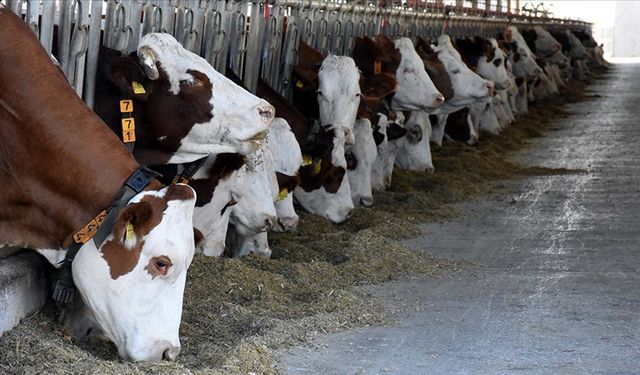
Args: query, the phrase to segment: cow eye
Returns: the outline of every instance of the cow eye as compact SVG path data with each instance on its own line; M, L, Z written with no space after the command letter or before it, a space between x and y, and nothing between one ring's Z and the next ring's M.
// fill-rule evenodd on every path
M167 274L172 264L171 260L167 256L163 255L156 257L152 258L150 262L150 267L146 268L153 277L168 275Z
M323 96L323 95L322 91L319 90L316 92L318 96Z
M502 63L502 59L497 59L492 63L497 67L499 67Z
M361 97L361 93L356 93L355 96L357 97Z
M453 74L457 74L460 73L460 69L456 69L452 71Z

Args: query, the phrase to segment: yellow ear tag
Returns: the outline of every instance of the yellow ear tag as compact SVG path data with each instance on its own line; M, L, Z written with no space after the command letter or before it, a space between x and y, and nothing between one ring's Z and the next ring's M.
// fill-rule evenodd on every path
M135 142L136 138L135 127L135 122L134 118L123 118L122 120L121 118L122 132L122 138L124 143L128 143Z
M288 190L284 188L282 189L281 189L276 199L276 202L279 202L285 199L288 195Z
M132 87L134 94L145 94L146 92L146 91L143 86L143 85L135 81L132 81Z
M313 162L312 157L309 155L303 155L303 159L302 166L307 166L312 164Z
M126 230L125 239L126 241L130 241L134 239L135 236L134 227L131 223L127 223Z
M380 61L374 61L374 74L381 74L382 66Z
M321 165L322 161L323 160L319 159L315 162L314 167L314 173L315 175L319 174L321 170Z
M301 88L305 87L304 86L304 84L301 80L297 80L296 85L296 87Z

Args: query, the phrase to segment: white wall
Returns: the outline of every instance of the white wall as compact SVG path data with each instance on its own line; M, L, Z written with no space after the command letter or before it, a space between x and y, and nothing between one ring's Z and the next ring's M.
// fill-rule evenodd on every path
M613 57L640 57L640 1L616 1L615 21L613 31Z

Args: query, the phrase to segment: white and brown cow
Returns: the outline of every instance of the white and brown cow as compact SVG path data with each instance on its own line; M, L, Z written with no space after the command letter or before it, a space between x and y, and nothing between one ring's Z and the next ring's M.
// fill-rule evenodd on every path
M173 164L190 162L212 154L229 153L249 154L257 148L275 114L274 108L267 102L259 98L237 85L213 68L205 59L185 49L169 34L151 33L141 38L137 52L128 56L120 56L119 52L101 47L96 90L95 111L117 134L121 133L121 115L118 103L120 99L132 99L134 108L132 115L136 121L136 142L134 152L137 160L146 165Z
M0 7L0 147L2 154L0 161L0 174L3 184L0 200L0 246L19 246L39 250L57 268L74 240L74 235L102 211L109 207L126 180L139 168L138 164L109 128L80 100L59 69L55 66L33 33L21 19L9 11ZM72 263L73 281L103 333L115 343L121 358L133 360L149 360L174 359L180 350L179 331L186 274L193 255L192 215L195 198L193 190L185 185L163 186L153 179L144 191L133 196L119 212L100 245L89 239L80 249Z

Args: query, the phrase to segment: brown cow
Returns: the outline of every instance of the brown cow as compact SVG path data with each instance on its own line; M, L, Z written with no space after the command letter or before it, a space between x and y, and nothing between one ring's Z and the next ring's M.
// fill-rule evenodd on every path
M80 100L27 25L9 10L0 7L0 176L4 184L0 198L0 245L28 247L40 251L57 267L72 243L83 243L75 257L71 256L73 280L103 332L115 343L122 358L136 360L155 360L176 358L180 347L178 335L186 273L193 255L192 216L195 198L192 188L177 184L166 188L152 179L141 192L148 178L133 157L102 121ZM96 234L104 239L91 240L97 224L104 220L104 225ZM119 203L118 194L131 198ZM102 210L109 210L105 219ZM132 187L123 189L125 182Z

